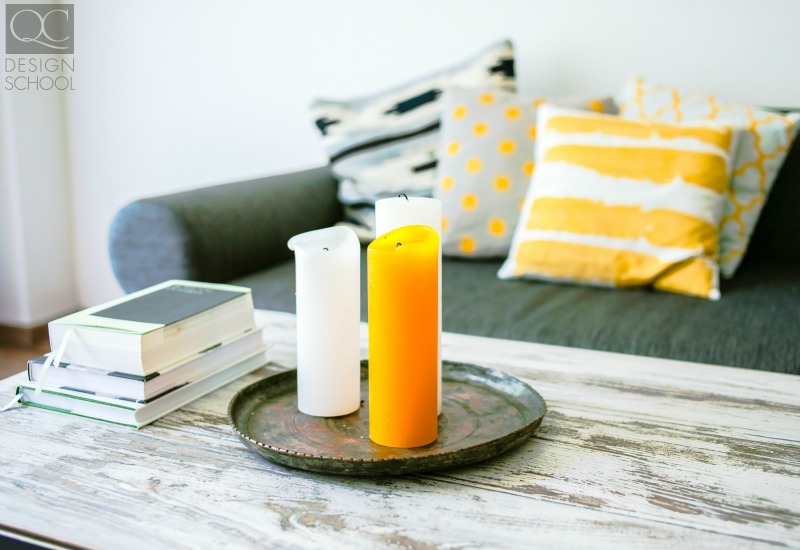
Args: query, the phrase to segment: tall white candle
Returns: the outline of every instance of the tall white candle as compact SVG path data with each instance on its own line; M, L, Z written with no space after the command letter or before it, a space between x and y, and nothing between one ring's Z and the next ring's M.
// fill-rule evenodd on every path
M439 299L438 310L439 341L438 364L439 379L438 396L438 413L442 411L441 356L442 308L442 261L441 246L442 218L441 201L433 198L400 196L376 201L376 236L380 236L399 227L410 225L428 225L437 231L440 237L439 254Z
M344 227L333 227L304 233L291 238L287 245L295 252L296 268L297 360L298 409L305 414L324 417L342 416L356 411L360 406L360 248L358 239L353 231Z

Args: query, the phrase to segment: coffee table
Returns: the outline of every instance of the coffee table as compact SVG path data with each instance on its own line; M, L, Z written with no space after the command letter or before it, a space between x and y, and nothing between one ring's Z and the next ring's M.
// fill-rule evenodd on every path
M225 418L229 400L242 387L293 364L295 317L285 313L257 312L266 323L274 363L138 431L30 408L0 412L0 532L7 536L58 547L132 548L215 547L450 547L617 546L737 548L781 544L800 547L800 377L452 334L443 335L443 357L500 369L527 381L545 397L550 409L535 437L512 452L478 465L405 477L357 478L327 476L288 469L268 462L245 448L233 434ZM3 401L11 394L8 386L0 387Z

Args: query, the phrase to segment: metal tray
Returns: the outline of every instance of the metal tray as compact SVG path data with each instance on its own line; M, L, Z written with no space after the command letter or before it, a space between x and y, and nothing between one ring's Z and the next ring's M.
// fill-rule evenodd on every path
M384 447L369 440L368 419L368 369L366 359L361 366L361 385L362 405L359 410L347 416L323 418L306 415L298 411L296 395L296 369L277 374L246 387L236 394L229 405L228 418L233 430L248 447L271 461L287 466L321 473L347 475L392 475L422 472L474 463L500 454L522 443L535 432L547 411L544 399L527 384L506 373L474 365L443 361L443 399L437 440L427 446L408 449Z

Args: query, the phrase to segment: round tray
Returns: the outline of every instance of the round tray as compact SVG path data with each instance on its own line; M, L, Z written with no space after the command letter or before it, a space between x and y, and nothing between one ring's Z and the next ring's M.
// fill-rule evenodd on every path
M313 417L297 411L296 369L268 377L245 388L236 394L229 405L228 418L233 429L246 446L272 461L287 466L323 473L347 475L390 475L414 473L474 463L497 455L522 443L538 428L547 410L544 399L527 384L503 372L473 365L442 361L443 399L437 440L426 446L408 449L384 447L369 440L368 417L368 369L366 360L361 363L361 409L349 415L330 418Z

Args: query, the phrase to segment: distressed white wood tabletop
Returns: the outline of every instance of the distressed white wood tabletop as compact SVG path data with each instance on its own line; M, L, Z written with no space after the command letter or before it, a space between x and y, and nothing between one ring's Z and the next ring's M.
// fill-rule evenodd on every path
M353 548L402 547L678 547L738 548L777 545L800 547L800 377L450 334L444 334L443 357L501 369L527 381L545 397L550 410L536 436L517 449L485 463L436 473L395 478L344 478L305 473L275 465L250 452L233 436L226 419L228 401L242 387L294 363L294 315L262 312L275 364L231 384L139 431L27 407L0 412L0 532L56 544L119 549L165 548L344 547ZM12 392L7 383L0 391L3 402Z

